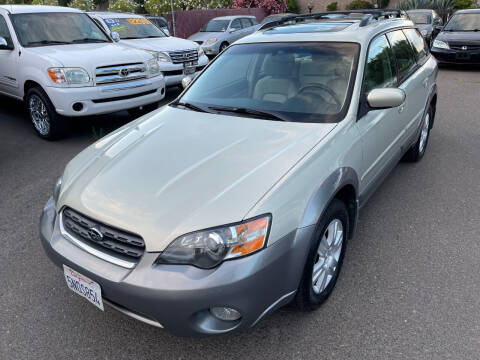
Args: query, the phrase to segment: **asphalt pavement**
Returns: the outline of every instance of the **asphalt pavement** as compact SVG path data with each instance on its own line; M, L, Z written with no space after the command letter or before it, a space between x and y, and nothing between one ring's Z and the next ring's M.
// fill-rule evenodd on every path
M7 359L294 359L480 359L480 353L480 96L480 69L442 68L439 75L439 96L436 121L424 159L416 164L400 163L374 195L361 213L355 238L349 243L341 275L332 297L315 313L302 313L291 307L284 308L263 320L254 328L240 333L208 338L179 338L129 318L109 308L103 313L67 288L62 272L47 259L40 244L38 229L39 218L43 205L51 194L54 182L70 158L98 138L132 119L125 113L77 120L71 137L57 142L48 142L36 137L20 103L0 96L0 359ZM169 99L177 95L170 90Z

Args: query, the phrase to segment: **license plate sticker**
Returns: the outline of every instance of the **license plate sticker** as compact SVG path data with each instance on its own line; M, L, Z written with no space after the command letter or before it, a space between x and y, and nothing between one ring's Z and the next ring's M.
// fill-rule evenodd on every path
M67 285L72 291L85 298L94 305L103 311L104 309L101 293L100 285L87 277L81 274L67 266L63 264L64 273Z

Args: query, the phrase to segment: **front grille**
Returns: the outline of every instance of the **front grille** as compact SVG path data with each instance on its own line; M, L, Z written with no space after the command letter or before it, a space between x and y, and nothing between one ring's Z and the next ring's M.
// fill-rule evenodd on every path
M450 48L454 50L460 50L464 51L475 50L480 50L480 45L450 45ZM466 48L465 50L461 47L466 46Z
M147 77L147 70L145 64L141 63L135 63L133 64L126 64L110 66L98 67L96 70L96 84L99 85L115 83L130 81L134 80L143 79Z
M196 50L190 50L182 51L184 50L180 51L173 51L169 52L169 55L173 63L175 64L187 62L197 62L198 60L198 51Z
M148 95L155 93L157 90L156 89L143 92L134 94L115 97L106 98L98 99L93 99L92 102L95 103L102 103L118 101L124 100L131 99Z
M62 217L63 227L68 234L78 240L90 246L111 256L117 257L123 260L138 262L145 250L145 245L144 241L140 236L117 229L104 224L85 216L70 208L64 208Z

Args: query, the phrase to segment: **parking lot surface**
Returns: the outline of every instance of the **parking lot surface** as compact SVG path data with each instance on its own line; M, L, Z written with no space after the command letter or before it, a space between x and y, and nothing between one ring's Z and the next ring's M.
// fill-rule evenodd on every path
M292 307L287 307L270 316L247 332L210 338L179 338L129 318L109 308L103 313L67 288L62 272L47 259L41 246L38 233L38 222L42 207L51 194L54 183L69 159L100 136L131 120L126 113L77 120L71 137L57 142L47 142L36 137L23 111L22 104L0 96L0 242L0 359L135 358L140 359L294 359L479 359L480 349L480 119L478 110L480 95L480 69L441 68L439 76L439 96L436 121L424 159L418 164L401 163L390 175L362 211L355 238L349 243L341 276L331 298L315 313L301 313ZM171 100L176 94L171 90L166 96Z

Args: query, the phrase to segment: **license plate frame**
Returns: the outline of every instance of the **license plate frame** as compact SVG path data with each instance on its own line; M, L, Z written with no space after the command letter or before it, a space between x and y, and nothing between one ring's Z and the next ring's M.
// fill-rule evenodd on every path
M183 74L186 75L191 75L195 73L196 67L196 62L191 61L189 62L184 62L183 65L184 69L183 70Z
M99 284L66 265L63 265L65 280L69 289L78 295L86 299L91 303L102 311L104 311L103 301L102 297L101 288Z

